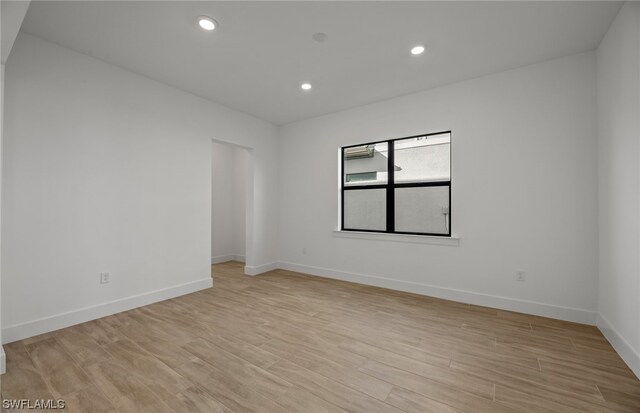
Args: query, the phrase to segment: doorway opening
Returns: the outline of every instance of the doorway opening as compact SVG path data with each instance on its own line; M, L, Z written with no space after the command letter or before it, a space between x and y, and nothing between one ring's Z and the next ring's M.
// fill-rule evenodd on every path
M212 143L211 218L211 265L230 262L246 263L251 255L250 246L251 228L250 213L252 209L253 157L251 149L215 140Z

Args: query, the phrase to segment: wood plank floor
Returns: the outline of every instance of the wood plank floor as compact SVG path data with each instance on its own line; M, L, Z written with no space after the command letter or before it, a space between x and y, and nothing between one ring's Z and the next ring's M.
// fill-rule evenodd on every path
M68 412L340 412L465 412L469 413L534 412L640 412L640 383L595 327L469 305L278 270L256 277L243 276L241 263L213 265L214 288L6 345L7 372L2 378L2 397L12 399L65 399Z

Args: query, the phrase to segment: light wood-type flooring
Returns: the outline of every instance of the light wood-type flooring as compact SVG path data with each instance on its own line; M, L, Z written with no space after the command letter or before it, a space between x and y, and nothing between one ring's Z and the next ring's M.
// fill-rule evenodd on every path
M529 412L640 412L640 382L595 327L475 306L278 270L256 277L243 276L241 263L213 265L214 283L213 288L6 345L7 372L2 378L2 397L13 399L65 399L68 412L302 412L307 413L340 412L492 413Z

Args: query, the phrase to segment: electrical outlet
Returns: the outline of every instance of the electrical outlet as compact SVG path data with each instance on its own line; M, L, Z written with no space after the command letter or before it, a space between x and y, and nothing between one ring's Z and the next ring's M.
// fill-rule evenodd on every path
M307 249L308 248L304 247L302 249L302 254L305 255L307 254Z
M101 284L105 284L110 282L110 273L108 272L102 272L100 275L100 282Z
M518 270L516 273L516 280L522 282L526 281L526 276L525 271L521 270Z

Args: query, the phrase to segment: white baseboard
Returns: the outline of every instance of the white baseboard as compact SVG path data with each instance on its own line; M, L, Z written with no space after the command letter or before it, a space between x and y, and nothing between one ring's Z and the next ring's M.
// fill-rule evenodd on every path
M245 257L244 255L232 254L226 254L228 255L224 255L213 257L211 257L211 264L217 264L232 261L245 262Z
M48 332L57 330L81 323L89 321L132 309L212 287L212 278L207 278L145 293L108 302L31 321L2 328L2 335L3 343L8 343Z
M559 306L543 303L480 293L400 280L341 271L286 262L278 262L278 268L293 271L324 277L396 290L477 305L524 313L580 323L594 325L596 320L596 312L587 310Z
M4 350L1 344L0 346L0 375L5 373L6 371L6 358Z
M211 264L217 264L226 262L231 261L233 261L235 256L232 254L226 254L228 255L223 255L212 257L211 258Z
M246 266L244 267L244 271L246 275L256 275L264 273L270 271L275 270L279 268L277 263L274 262L256 266Z
M597 318L597 326L612 346L638 378L640 378L640 355L618 331L613 326L601 313L598 313Z

